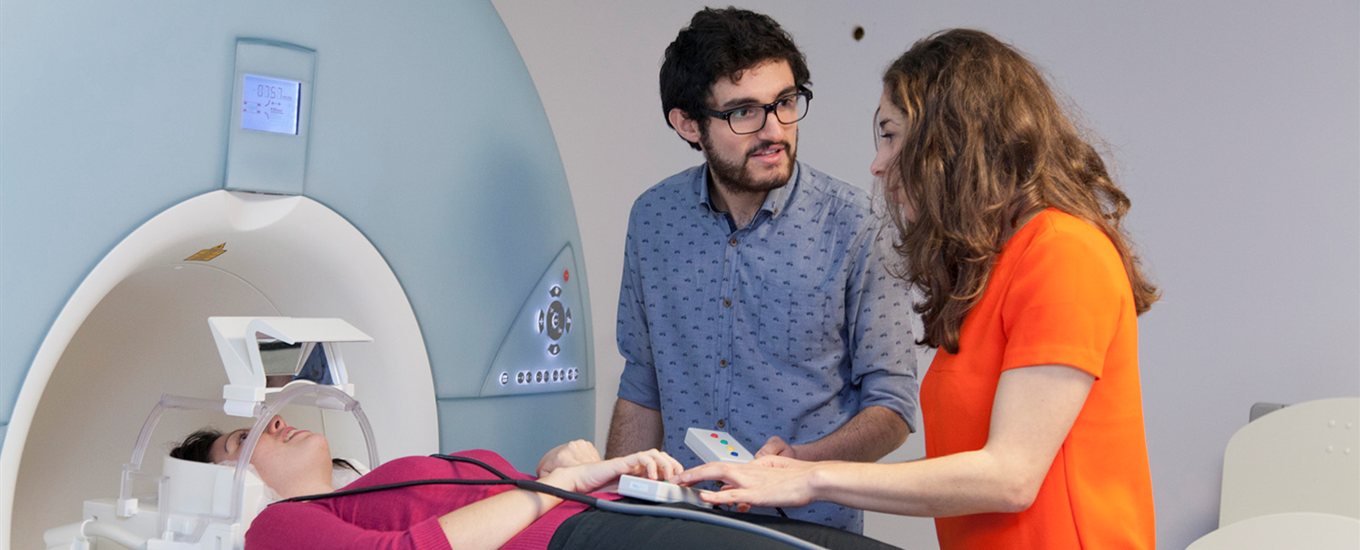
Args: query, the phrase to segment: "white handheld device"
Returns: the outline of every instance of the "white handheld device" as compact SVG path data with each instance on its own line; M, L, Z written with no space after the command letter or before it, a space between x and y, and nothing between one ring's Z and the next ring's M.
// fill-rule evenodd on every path
M726 432L692 427L687 430L685 442L705 463L715 462L746 463L754 459L753 454L745 448Z
M706 508L712 508L711 504L704 502L699 496L702 491L688 487L683 487L669 482L649 479L624 474L619 478L618 491L622 495L658 503L685 503Z

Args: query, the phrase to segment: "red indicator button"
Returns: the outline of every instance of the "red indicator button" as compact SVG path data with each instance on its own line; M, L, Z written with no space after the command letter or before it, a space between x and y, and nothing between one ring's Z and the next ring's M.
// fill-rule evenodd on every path
M715 433L710 433L710 437L714 438L718 438L719 436Z
M570 273L569 275L569 270L564 269L563 274L563 281L565 282L569 281Z

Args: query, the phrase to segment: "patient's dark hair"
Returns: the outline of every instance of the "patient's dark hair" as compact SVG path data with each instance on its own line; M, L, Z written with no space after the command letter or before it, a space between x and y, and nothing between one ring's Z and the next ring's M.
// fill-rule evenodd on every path
M222 436L222 432L209 428L204 428L191 433L178 445L171 449L170 456L179 459L206 463L210 462L210 449L217 439Z
M177 445L170 450L170 456L179 459L205 463L210 463L210 451L215 441L224 434L220 431L210 428L204 428L193 432ZM333 467L345 468L362 475L355 466L344 459L338 458L332 458Z

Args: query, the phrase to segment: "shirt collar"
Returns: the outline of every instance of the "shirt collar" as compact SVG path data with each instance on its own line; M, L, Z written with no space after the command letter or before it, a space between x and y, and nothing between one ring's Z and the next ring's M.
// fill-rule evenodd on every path
M764 211L770 212L771 217L776 217L786 210L793 197L800 180L801 167L800 163L794 162L791 176L787 184L769 192L761 208Z
M769 212L772 217L776 217L786 210L794 195L801 175L801 162L795 162L791 176L787 184L769 192L761 207L761 211ZM706 162L699 171L694 183L698 193L697 196L699 203L713 212L719 211L712 201L708 183L710 175Z

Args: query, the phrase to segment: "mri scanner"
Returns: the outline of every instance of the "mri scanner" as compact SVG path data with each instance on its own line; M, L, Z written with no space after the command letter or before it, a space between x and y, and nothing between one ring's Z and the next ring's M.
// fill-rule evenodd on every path
M542 451L569 438L593 438L594 380L589 303L573 206L546 115L514 45L489 1L359 3L331 0L203 2L150 0L133 4L8 0L0 6L0 541L13 549L40 547L43 530L80 519L83 499L119 494L119 478L148 413L165 393L230 400L235 396L210 329L209 316L340 318L372 340L343 343L348 376L370 422L380 458L471 448L495 448L519 468L532 468ZM157 468L172 438L221 420L221 411L190 411L164 420L147 446L147 468ZM367 443L356 428L317 412L299 411L296 424L325 431L337 453L365 457Z

